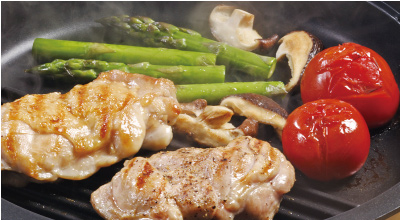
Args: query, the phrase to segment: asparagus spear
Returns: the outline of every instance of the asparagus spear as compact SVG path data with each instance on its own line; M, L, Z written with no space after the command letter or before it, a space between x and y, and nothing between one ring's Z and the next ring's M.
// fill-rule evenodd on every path
M234 94L254 93L267 96L282 95L287 93L283 82L277 81L262 82L258 81L259 82L228 82L224 83L202 84L180 85L176 85L177 91L177 98L179 102L183 103L192 101L196 99L206 99L209 104L217 104L223 97Z
M198 33L192 30L177 27L173 25L161 22L156 22L149 18L141 16L135 17L124 16L113 16L100 19L98 22L108 27L112 27L123 32L135 40L134 42L140 42L147 46L172 48L189 51L210 52L217 55L217 65L224 65L232 69L245 72L255 77L255 79L265 80L271 77L275 69L276 63L276 59L273 57L262 56L230 46L226 44L214 41L203 37Z
M65 60L57 59L52 62L37 66L26 71L28 72L48 76L57 77L64 80L72 77L83 82L92 80L97 77L100 72L115 69L117 69L128 72L138 72L143 71L147 73L151 76L161 74L170 74L163 72L155 72L158 66L146 63L142 63L131 65L126 65L122 63L100 61L96 60L89 60L75 59ZM267 96L281 95L286 93L285 87L283 82L275 81L270 81L268 82L242 82L190 84L180 85L176 85L177 91L177 97L179 102L190 102L196 99L206 99L209 104L216 104L224 97L232 94L251 93L255 93ZM203 71L200 69L208 69L213 71L211 75L206 77L198 76L198 74L190 74L191 76L185 81L187 79L180 79L184 82L188 83L203 80L223 80L223 76L214 76L224 70L224 66L209 66L199 67L200 70L194 68L198 67L188 67L201 72ZM167 69L180 69L180 67L164 67ZM146 68L151 69L150 73L146 72ZM189 69L187 73L193 73ZM206 71L203 73L208 73L212 71ZM219 72L214 74L215 71Z
M73 77L80 82L87 82L96 78L102 72L103 72L115 69L130 73L138 73L158 78L166 78L171 80L176 84L210 83L220 83L224 82L225 74L225 66L216 66L212 65L208 66L173 66L155 65L145 62L134 64L127 64L115 62L109 62L97 60L71 59L67 60L57 59L52 62L39 65L25 71L27 72L44 76L49 76L67 79Z
M157 65L179 65L194 66L215 65L216 59L216 55L211 53L194 52L190 52L173 49L141 47L109 44L87 42L60 40L38 38L34 40L32 51L38 62L48 62L57 59L68 59L72 58L95 59L113 62L119 62L129 64L144 62L148 62Z

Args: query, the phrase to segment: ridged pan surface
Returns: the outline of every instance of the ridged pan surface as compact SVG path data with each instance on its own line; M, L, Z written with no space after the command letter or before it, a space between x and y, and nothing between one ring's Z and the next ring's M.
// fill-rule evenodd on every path
M212 38L208 24L209 13L218 4L234 5L255 15L254 29L264 36L276 34L282 36L293 30L305 30L319 37L326 48L346 42L353 42L369 47L382 55L389 64L395 76L397 83L400 84L400 26L399 17L395 9L383 3L351 2L2 2L1 13L2 46L1 73L2 103L12 101L26 94L45 93L56 91L67 92L71 87L61 85L50 85L38 77L27 74L24 70L37 64L30 53L33 41L37 37L57 39L102 42L106 35L103 27L94 21L105 16L126 14L147 16L159 21L164 21L179 26L196 30L206 37ZM336 182L323 183L311 180L296 171L296 182L291 192L284 196L280 210L274 219L374 219L387 217L400 207L400 116L399 112L387 126L371 131L371 147L370 154L364 167L352 177ZM100 186L110 180L114 174L122 168L122 162L110 167L104 168L88 179L81 181L61 181L43 184L31 183L21 188L2 184L2 218L7 219L100 219L89 203L90 194ZM281 149L281 144L278 138L270 134L271 129L263 126L258 138L271 142L273 146ZM292 94L286 107L290 111L301 104L299 94ZM180 140L173 140L172 146L181 144ZM398 11L400 7L398 3L392 2ZM145 155L149 152L140 152L139 155Z

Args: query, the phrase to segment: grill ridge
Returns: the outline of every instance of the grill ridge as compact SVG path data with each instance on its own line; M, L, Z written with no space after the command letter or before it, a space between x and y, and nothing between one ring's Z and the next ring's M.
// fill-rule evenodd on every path
M118 169L119 166L105 169L105 174L99 175L95 175L87 180L77 181L71 181L65 180L54 183L29 183L26 187L20 188L2 185L2 197L7 200L19 206L47 217L57 219L102 219L92 207L90 203L90 194L101 185L104 183L104 179L111 179L112 175L114 169ZM300 185L295 185L290 192L283 197L280 209L274 219L276 220L283 219L288 220L307 219L307 220L328 218L344 212L357 206L358 205L335 196L313 189L306 188Z

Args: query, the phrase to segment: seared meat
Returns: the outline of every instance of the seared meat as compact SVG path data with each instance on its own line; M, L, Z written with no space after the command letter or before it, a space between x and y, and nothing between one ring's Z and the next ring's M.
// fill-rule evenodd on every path
M234 113L231 109L223 106L215 106L207 105L207 100L199 99L189 103L181 103L182 111L173 127L175 132L186 134L199 143L206 146L211 147L225 146L231 141L240 136L257 136L258 124L255 120L247 119L239 127L235 127L233 124L229 123Z
M176 99L176 90L171 80L159 79L137 74L130 74L119 71L104 72L94 81L85 85L78 85L64 95L58 92L40 95L27 95L13 102L2 105L1 112L1 126L2 170L11 170L23 173L37 180L53 181L59 178L78 180L86 178L96 172L99 168L111 165L127 157L134 155L142 146L148 149L157 150L165 148L170 142L172 138L172 129L170 125L174 123L180 112L180 106Z
M155 154L149 158L137 157L125 162L124 168L113 177L112 181L102 186L91 195L91 202L93 206L101 216L107 219L137 219L141 218L154 219L232 219L236 214L244 213L254 219L272 219L278 210L282 196L291 189L295 181L294 168L279 150L272 147L266 142L247 136L242 136L234 140L225 147L209 148L182 148L176 151L162 152Z

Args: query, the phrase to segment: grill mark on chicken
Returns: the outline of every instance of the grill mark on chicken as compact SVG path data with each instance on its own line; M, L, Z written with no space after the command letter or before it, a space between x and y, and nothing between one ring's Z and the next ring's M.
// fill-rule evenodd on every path
M50 121L48 127L51 127L51 123L54 127L53 132L57 134L61 134L65 132L67 128L66 128L64 124L65 112L60 108L54 108L55 112L56 111L54 115L52 115L52 116L49 121ZM42 103L40 108L45 107L43 102L44 96L41 96L42 101L40 102ZM67 106L65 106L65 110L69 110Z
M92 193L91 202L96 211L106 219L139 218L154 218L155 214L163 216L163 219L233 219L235 215L245 212L255 219L272 219L278 210L282 195L290 190L295 181L294 168L279 150L271 147L268 143L247 136L237 138L224 147L210 148L184 148L174 151L157 153L148 158L137 157L125 162L124 168L114 176L111 182L104 185ZM146 182L131 181L144 175L146 176ZM152 188L157 189L148 191Z
M10 106L10 110L8 116L11 119L9 120L14 120L18 118L19 114L18 108L19 110L22 100L20 99L18 100L17 100L13 103L14 104Z
M75 97L77 100L76 110L75 112L79 114L85 112L83 111L84 107L83 106L85 97L87 97L87 87L79 85L75 87L77 95ZM84 117L87 115L80 115L80 117ZM65 100L65 95L63 97Z
M136 185L138 188L139 189L143 188L143 187L146 183L146 182L153 171L153 167L147 162L146 162L143 168L143 169L142 173L138 175L138 177L136 181L137 182Z
M31 106L32 111L43 111L44 109L44 103L45 105L44 100L45 102L44 97L45 96L41 95L39 96L35 96L31 97L33 98L33 103L32 108ZM28 105L30 104L28 103L27 103ZM57 108L56 110L58 110Z
M104 138L109 131L110 129L109 122L110 114L110 110L108 104L101 106L101 111L100 109L101 117L101 123L100 134L100 138ZM110 91L108 87L107 86L104 86L100 87L100 94L99 101L107 103L106 101L109 93Z
M2 135L2 139L4 138L5 140L2 144L6 145L5 146L5 152L3 152L10 156L8 157L11 161L8 162L11 164L15 164L17 160L18 156L17 157L18 152L15 150L14 146L16 146L16 138L15 140L16 126L12 124L10 126L10 132L4 137Z

